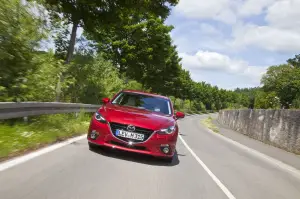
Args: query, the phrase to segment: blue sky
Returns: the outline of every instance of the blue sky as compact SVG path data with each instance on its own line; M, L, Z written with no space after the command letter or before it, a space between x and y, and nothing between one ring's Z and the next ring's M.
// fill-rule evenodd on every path
M175 27L171 34L173 41L177 45L180 55L183 59L182 63L184 68L189 70L194 81L205 81L222 88L231 89L238 87L252 87L260 85L260 78L265 72L268 66L285 63L288 58L300 53L300 0L211 0L207 1L203 0L180 0L179 4L173 9L171 14L166 23Z

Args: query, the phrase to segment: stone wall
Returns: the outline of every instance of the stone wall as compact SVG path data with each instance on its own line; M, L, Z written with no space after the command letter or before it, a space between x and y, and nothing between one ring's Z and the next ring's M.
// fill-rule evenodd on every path
M250 137L256 139L265 143L270 144L294 153L300 154L300 110L252 110L224 110L220 111L218 117L218 121L222 124L229 126L230 128Z

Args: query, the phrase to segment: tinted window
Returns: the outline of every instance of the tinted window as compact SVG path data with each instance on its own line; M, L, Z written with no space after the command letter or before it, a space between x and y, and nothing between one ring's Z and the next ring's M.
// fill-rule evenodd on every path
M170 103L169 100L163 98L152 96L140 94L131 93L127 92L121 92L115 99L112 103L112 104L116 104L124 106L128 106L140 108L145 109L152 111L161 113L166 115L170 115L171 113Z

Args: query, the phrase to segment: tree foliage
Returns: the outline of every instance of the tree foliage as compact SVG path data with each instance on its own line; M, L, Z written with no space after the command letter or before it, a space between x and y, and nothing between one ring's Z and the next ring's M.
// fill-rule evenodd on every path
M26 76L27 81L26 82L26 92L22 101L45 101L43 102L51 101L55 101L56 92L57 86L58 75L65 69L63 64L61 60L57 59L54 55L51 51L47 53L43 53L36 55L33 59L33 61L37 67L37 69ZM67 87L68 80L62 85L62 89L63 88Z
M255 104L255 108L262 109L276 109L280 108L280 101L276 94L276 92L269 92L258 91L256 94Z
M82 27L86 32L90 33L101 32L102 29L108 30L112 27L117 27L122 26L124 21L128 20L128 17L138 19L134 22L138 23L142 21L143 12L163 20L169 15L171 7L177 4L179 0L138 0L140 1L132 0L114 0L110 1L104 0L88 0L90 1L82 0L40 0L39 2L43 4L49 12L50 17L52 24L56 24L62 21L66 24L72 26L72 30L70 32L70 40L67 49L64 41L62 37L60 37L55 41L59 51L58 55L63 56L62 52L66 52L65 63L68 64L70 63L75 49L76 37L78 27ZM58 90L56 100L60 101L61 90ZM63 84L64 78L64 74L61 74L59 81ZM68 32L64 32L66 35Z
M172 43L171 38L169 34L173 27L164 25L164 21L160 18L148 14L144 16L134 17L128 16L121 26L110 27L110 29L105 29L90 35L90 37L98 41L99 41L97 47L99 52L105 52L106 58L112 60L115 65L117 65L120 73L125 75L140 82L146 87L150 87L155 92L159 93L174 94L176 87L180 86L176 80L181 71L180 59L177 53L176 48ZM164 87L160 86L164 83Z
M294 58L291 58L287 60L288 64L289 64L295 67L296 68L300 68L300 54L297 55L296 54Z
M107 28L113 26L117 26L122 23L124 19L123 16L134 13L150 13L157 17L160 17L164 19L169 15L170 9L169 5L174 6L179 2L176 0L154 0L150 1L146 0L142 0L138 1L134 0L114 0L110 1L104 0L75 0L77 1L69 0L40 0L48 10L50 12L51 20L56 23L62 19L68 24L72 25L72 29L70 38L70 41L66 58L66 62L69 63L74 50L76 36L76 32L78 27L83 27L84 30L88 32L92 32L96 31L95 28Z
M32 4L23 4L18 0L0 0L0 77L0 101L17 100L22 97L26 89L26 76L31 72L36 71L37 65L33 62L33 58L36 54L41 40L45 37L46 30L43 26L43 21L38 18L29 12L29 8Z
M293 101L300 92L300 68L287 64L276 66L271 66L267 71L267 73L263 76L262 81L264 91L269 92L274 91L279 98L281 103L284 108L289 108L292 104Z

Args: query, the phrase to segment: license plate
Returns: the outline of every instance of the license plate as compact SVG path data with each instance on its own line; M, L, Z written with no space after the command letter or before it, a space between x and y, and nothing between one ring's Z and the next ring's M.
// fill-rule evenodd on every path
M127 138L137 140L142 141L144 140L144 136L143 134L133 133L135 132L130 132L122 130L116 130L116 136Z

